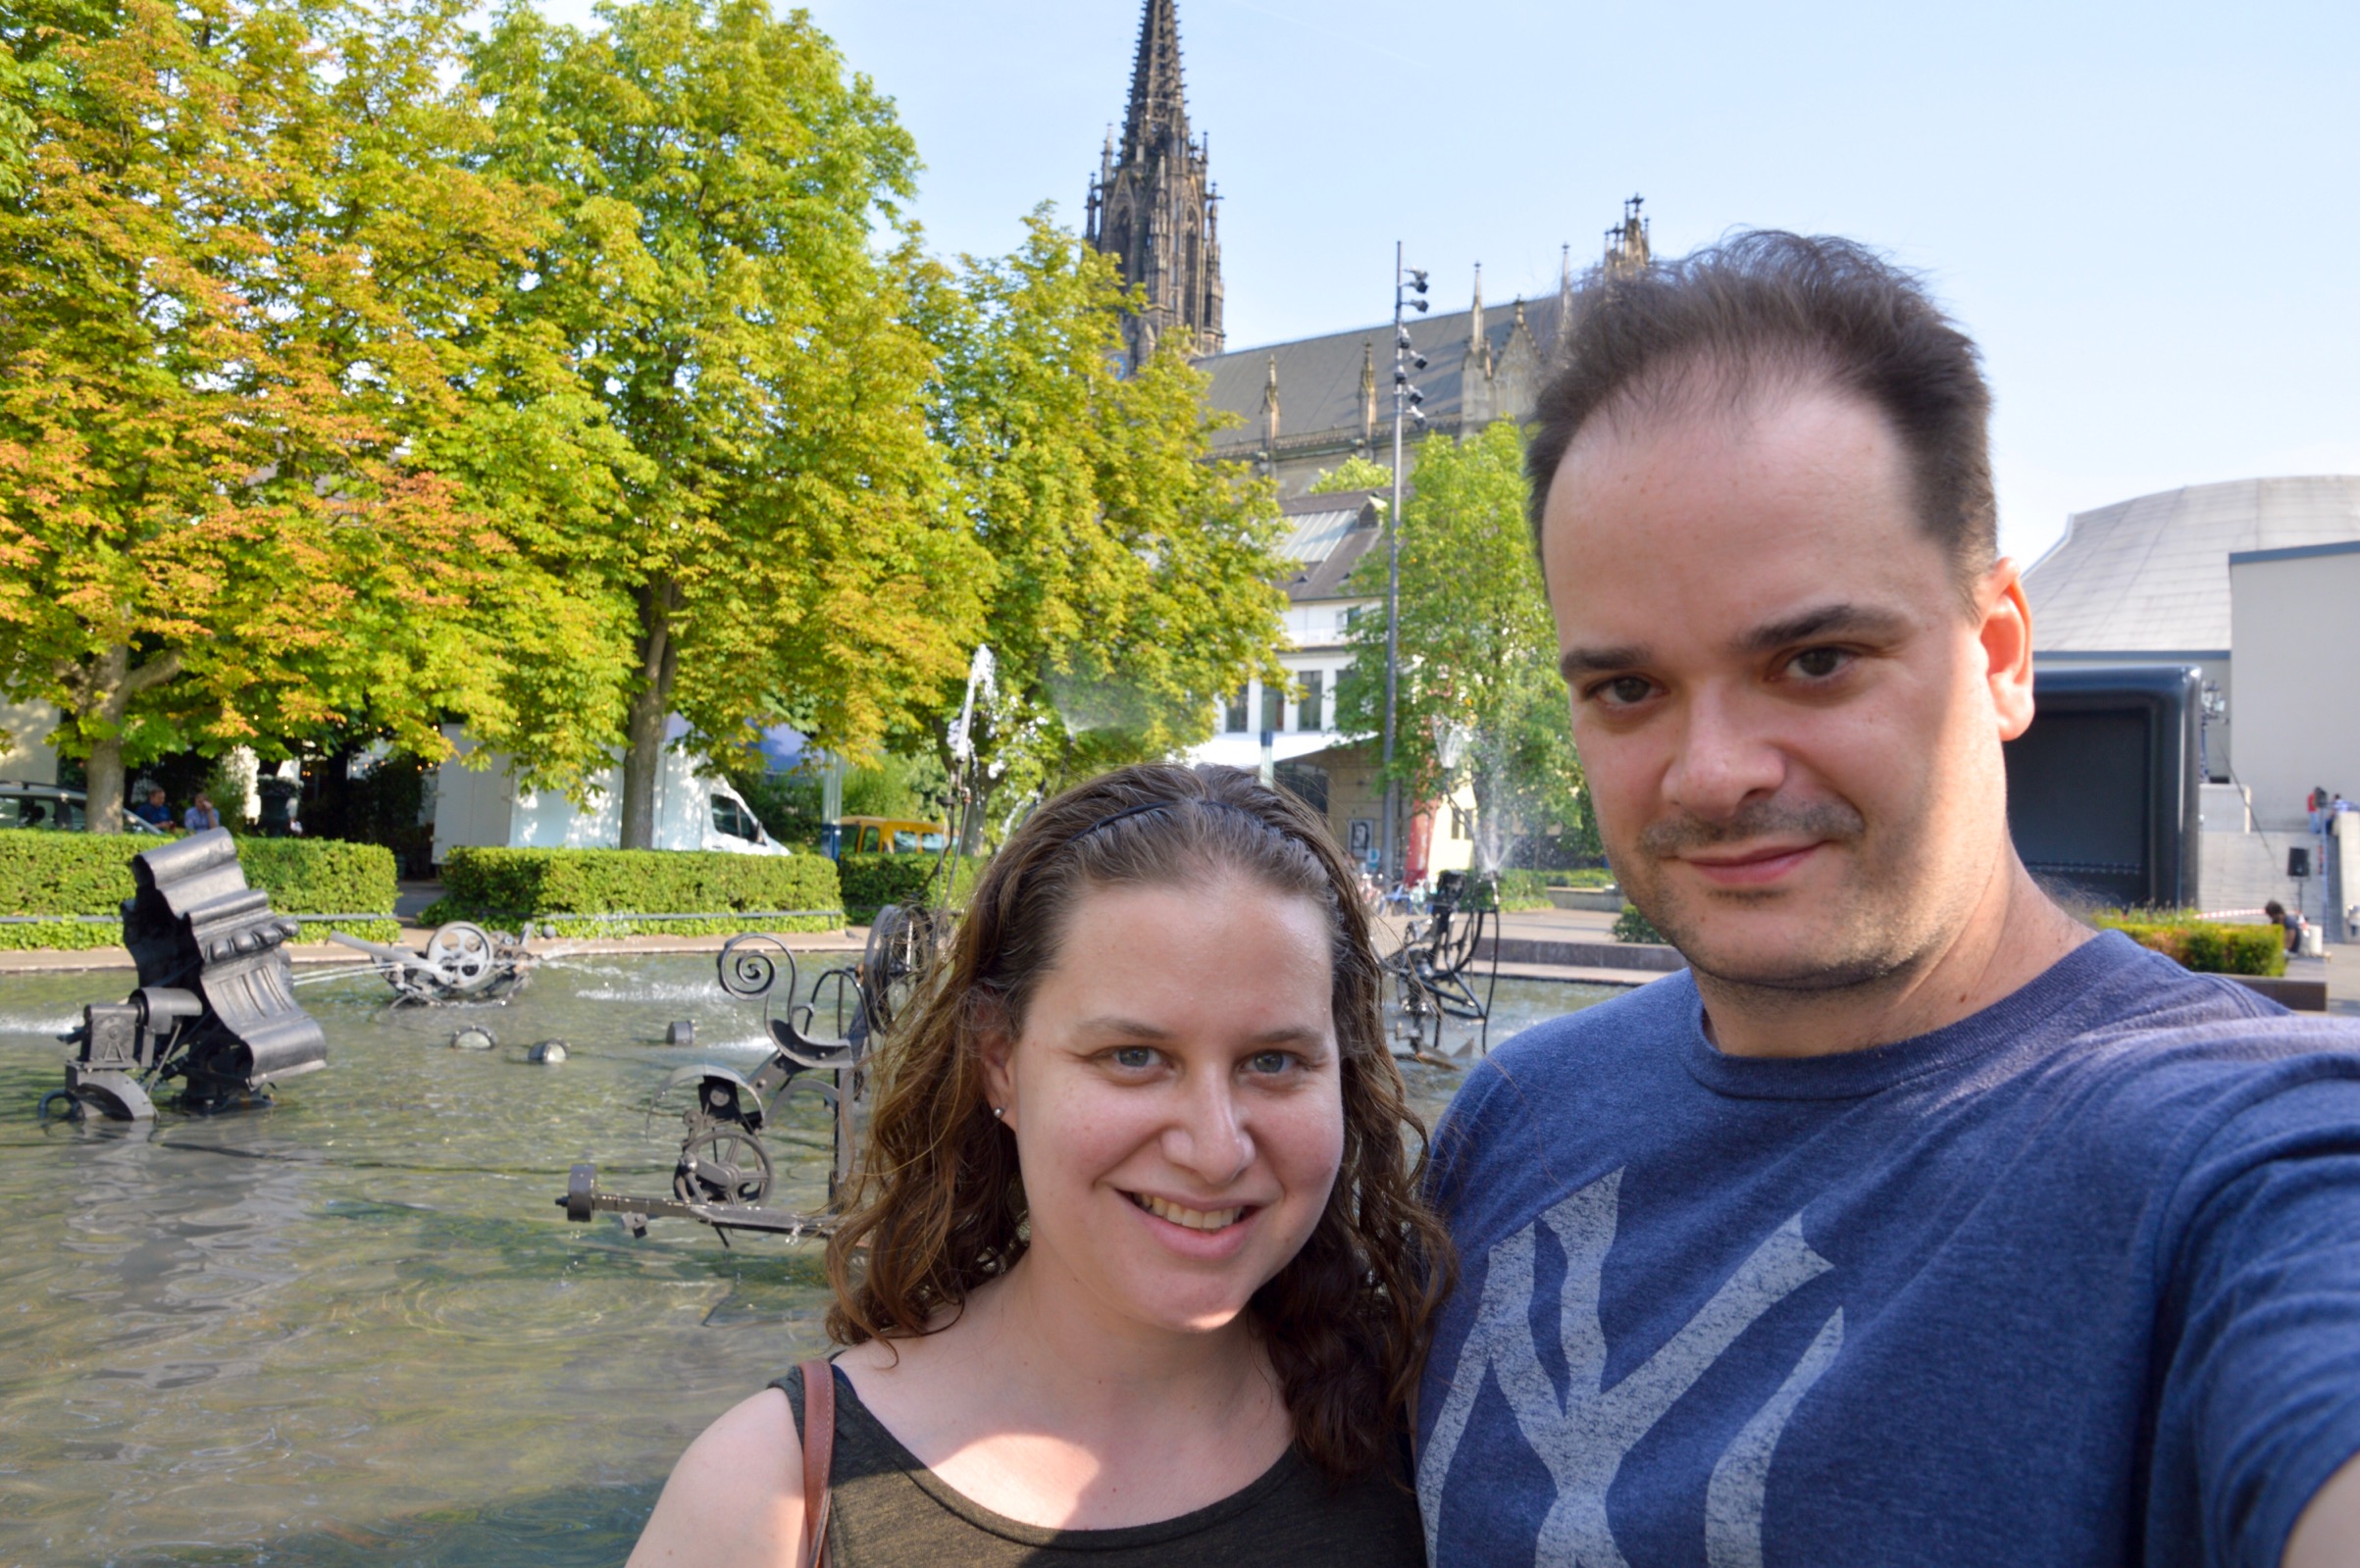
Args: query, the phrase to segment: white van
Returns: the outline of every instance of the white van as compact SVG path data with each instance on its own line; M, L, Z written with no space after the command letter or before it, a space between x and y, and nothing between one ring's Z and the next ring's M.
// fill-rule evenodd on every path
M506 755L491 753L487 767L466 766L477 745L458 726L447 726L443 733L455 749L436 774L433 808L435 861L439 863L451 847L468 846L613 848L620 846L621 766L610 769L588 804L579 807L558 790L530 790L517 786ZM654 849L710 850L760 855L785 855L794 852L774 841L737 791L696 758L667 744L655 784ZM686 729L676 717L669 726L675 737Z

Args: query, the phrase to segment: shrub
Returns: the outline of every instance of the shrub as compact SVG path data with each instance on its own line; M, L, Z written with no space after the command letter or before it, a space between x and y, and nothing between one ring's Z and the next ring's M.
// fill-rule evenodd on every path
M1546 888L1557 878L1557 874L1534 870L1509 869L1497 873L1498 907L1507 911L1536 910L1552 907Z
M323 839L268 839L239 837L238 856L248 885L268 891L275 912L301 916L385 914L381 920L341 920L305 930L306 940L323 940L331 928L375 940L394 940L400 928L390 916L396 889L393 856L383 847ZM146 835L106 835L11 830L0 831L0 914L42 916L119 916L121 903L134 894L130 858L161 841ZM121 929L111 918L106 924L66 919L50 925L0 924L0 950L86 949L118 945Z
M1626 903L1612 929L1612 934L1618 942L1667 944L1667 940L1634 905Z
M2193 972L2269 977L2284 974L2286 958L2283 929L2276 925L2232 925L2204 921L2184 913L2166 911L2099 911L2092 918L2100 928L2120 931L2141 945L2169 956Z
M845 854L840 859L839 868L847 919L853 924L868 924L883 905L924 903L930 899L935 873L941 858L937 853L904 853Z
M457 847L443 859L444 896L423 913L428 924L465 918L509 931L545 924L560 936L710 935L751 931L828 931L842 927L842 913L823 913L788 919L760 918L767 911L840 911L843 900L834 864L817 855L760 856L705 851ZM566 916L708 914L714 919L570 919ZM732 918L733 911L747 911L749 918Z

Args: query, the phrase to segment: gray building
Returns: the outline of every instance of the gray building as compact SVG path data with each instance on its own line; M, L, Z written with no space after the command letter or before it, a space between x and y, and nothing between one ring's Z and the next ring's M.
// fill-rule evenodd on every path
M2360 625L2360 580L2350 576L2360 545L2360 476L2327 476L2245 480L2182 487L2074 514L2062 538L2024 574L2032 615L2036 669L2134 665L2182 665L2202 670L2206 696L2202 904L2211 911L2255 908L2268 898L2306 903L2317 921L2341 935L2326 878L2299 885L2285 875L2287 849L2308 843L2316 866L2330 854L2333 840L2312 832L2303 796L2315 786L2360 793L2360 779L2310 775L2360 769L2360 693L2337 672L2348 663L2351 629Z

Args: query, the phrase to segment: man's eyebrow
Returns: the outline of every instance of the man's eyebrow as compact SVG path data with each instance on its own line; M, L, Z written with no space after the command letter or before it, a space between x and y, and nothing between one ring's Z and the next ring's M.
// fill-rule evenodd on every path
M1763 654L1798 643L1829 637L1863 636L1874 639L1895 638L1909 631L1912 622L1899 612L1852 603L1839 603L1812 609L1757 627L1734 639L1730 648L1738 654Z
M1639 645L1599 647L1572 647L1562 652L1559 666L1562 677L1568 684L1583 677L1608 672L1633 669L1648 663L1649 649Z

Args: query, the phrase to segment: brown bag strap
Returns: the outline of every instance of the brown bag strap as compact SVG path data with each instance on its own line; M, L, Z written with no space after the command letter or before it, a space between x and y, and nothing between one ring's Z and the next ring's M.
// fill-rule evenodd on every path
M802 1568L827 1568L830 1486L835 1429L835 1391L831 1362L813 1359L800 1364L803 1398L803 1428L802 1432L804 1523L799 1562Z

